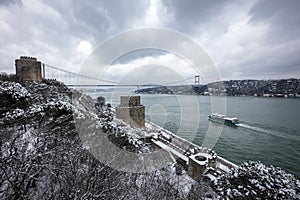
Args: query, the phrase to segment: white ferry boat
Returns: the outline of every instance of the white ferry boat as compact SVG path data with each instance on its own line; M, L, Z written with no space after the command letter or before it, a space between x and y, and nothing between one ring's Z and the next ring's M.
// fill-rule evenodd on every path
M223 123L235 125L235 124L239 123L239 119L236 117L227 117L224 115L216 113L211 113L213 114L209 115L209 120L214 121L220 122Z

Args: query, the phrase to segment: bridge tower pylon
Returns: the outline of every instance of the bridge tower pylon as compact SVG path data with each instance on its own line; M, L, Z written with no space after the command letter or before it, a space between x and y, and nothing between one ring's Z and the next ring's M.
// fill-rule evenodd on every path
M200 83L200 76L199 75L195 75L195 85L199 85Z

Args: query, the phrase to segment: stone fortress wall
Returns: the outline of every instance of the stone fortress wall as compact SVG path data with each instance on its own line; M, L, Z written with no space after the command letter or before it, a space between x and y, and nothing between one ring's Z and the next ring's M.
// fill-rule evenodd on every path
M126 123L138 128L144 128L145 132L140 135L141 138L146 139L154 146L154 149L159 148L163 149L169 152L174 159L173 160L180 164L195 181L200 181L204 176L212 181L216 179L220 175L224 173L229 173L234 168L238 168L238 166L223 158L217 155L215 151L209 148L199 146L178 136L175 134L157 125L150 121L145 121L145 106L141 105L140 100L140 96L120 96L120 104L115 109L115 117L121 119ZM102 97L98 99L96 104L99 105L106 100ZM176 173L181 173L179 169ZM137 141L135 144L139 145Z
M25 56L21 56L20 58L15 60L16 74L17 78L18 78L23 81L27 81L29 80L31 81L42 82L42 75L41 62L37 60L37 58Z
M126 123L139 128L144 128L145 126L145 106L141 105L140 102L140 96L122 96L120 97L121 103L120 105L116 107L116 117L123 120Z

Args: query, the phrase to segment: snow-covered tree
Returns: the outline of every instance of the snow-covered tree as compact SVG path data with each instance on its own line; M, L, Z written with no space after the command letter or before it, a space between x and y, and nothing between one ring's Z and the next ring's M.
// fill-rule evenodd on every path
M278 167L271 166L269 167L265 165L258 161L247 161L249 162L242 163L239 168L232 171L228 174L222 175L215 181L214 186L217 193L222 197L232 199L236 198L251 199L300 199L300 181L298 180L291 174L286 173L285 171Z
M0 107L1 105L0 114L1 114L6 111L13 108L13 109L18 108L22 109L27 108L28 104L29 106L30 96L31 96L30 92L20 84L15 82L5 81L0 86Z

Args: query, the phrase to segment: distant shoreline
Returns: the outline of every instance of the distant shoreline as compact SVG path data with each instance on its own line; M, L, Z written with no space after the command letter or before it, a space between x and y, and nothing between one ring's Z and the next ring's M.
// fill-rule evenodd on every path
M216 97L245 97L262 98L269 99L267 98L274 99L300 99L300 95L298 98L298 96L292 97L285 97L269 96L262 96L246 95L207 95L191 94L175 94L159 93L135 93L135 94L152 95L168 95L173 96L177 95L184 96L199 96ZM108 91L106 92L110 92L112 91Z
M252 96L256 97L289 98L300 98L300 79L296 79L292 78L293 79L267 80L239 80L221 81L210 83L203 85L189 85L161 86L137 89L138 90L133 91L138 94L159 94L182 95L192 95L215 96Z

